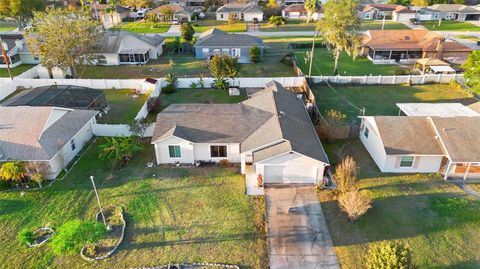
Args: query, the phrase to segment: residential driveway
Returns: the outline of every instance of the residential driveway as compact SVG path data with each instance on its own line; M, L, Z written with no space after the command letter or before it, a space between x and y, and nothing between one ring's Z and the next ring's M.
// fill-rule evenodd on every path
M320 204L313 186L284 185L276 187L268 187L265 189L267 208L268 241L270 250L270 269L296 269L339 268L338 262L331 239Z
M170 35L176 35L181 34L180 27L180 25L171 25L167 32L166 33Z

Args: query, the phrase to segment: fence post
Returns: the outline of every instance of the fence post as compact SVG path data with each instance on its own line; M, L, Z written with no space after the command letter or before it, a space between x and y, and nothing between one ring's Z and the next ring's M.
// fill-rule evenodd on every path
M350 76L349 81L350 85L352 82L352 76Z
M438 74L437 81L439 84L441 81L441 74L442 73Z
M377 83L380 84L381 84L382 75L380 75L379 74Z
M426 75L424 73L421 81L421 84L425 84Z
M367 75L365 75L364 78L364 84L367 84Z
M411 79L411 74L409 74L408 77L408 83L410 83Z
M396 75L394 75L392 79L392 84L395 84L396 80Z

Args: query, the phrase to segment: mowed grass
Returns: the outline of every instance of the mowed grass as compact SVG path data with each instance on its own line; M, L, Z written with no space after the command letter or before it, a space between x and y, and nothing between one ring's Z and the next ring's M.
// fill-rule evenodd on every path
M459 35L454 37L457 38L469 40L476 41L480 41L480 37L467 35Z
M98 119L98 123L121 124L125 124L132 123L135 117L148 98L148 94L143 94L137 95L134 89L112 89L108 90L105 90L105 94L107 102L108 108L109 106L108 112Z
M2 268L133 268L150 267L173 263L207 262L237 264L245 268L268 268L266 237L264 224L265 214L265 206L263 198L256 198L245 195L245 179L232 168L177 168L161 167L147 168L146 163L154 160L153 146L147 140L145 151L135 157L129 165L121 170L112 171L108 161L97 160L97 147L101 142L95 143L64 180L55 182L52 186L36 191L28 191L23 195L19 192L0 193L0 262ZM89 178L90 174L94 176L103 206L118 205L124 207L127 225L124 240L117 251L111 258L97 262L88 262L81 259L79 254L71 255L54 255L48 245L35 248L29 248L20 244L16 238L19 231L24 228L34 228L49 225L55 228L72 219L93 220L98 208Z
M338 69L339 75L344 76L378 75L394 75L396 71L402 69L399 65L383 64L373 64L370 60L365 57L358 57L354 60L350 55L349 57L346 53L342 53L339 60ZM312 71L312 76L330 76L334 74L333 70L334 68L334 58L332 53L328 49L320 47L316 47L314 53ZM309 62L305 61L307 52L312 49L295 49L295 55L297 64L304 74L308 74L309 66Z
M468 22L446 21L442 21L440 25L440 27L438 21L425 21L427 22L422 22L421 25L425 27L429 30L436 31L480 31L480 27Z
M24 64L23 64L11 69L11 72L14 77L19 75L28 70L34 67L34 65ZM8 69L6 68L1 68L0 71L0 77L9 77Z
M480 243L480 202L472 197L467 195L454 185L443 181L440 176L433 174L414 175L384 174L380 173L372 160L359 141L345 143L327 144L325 146L333 165L339 160L339 152L353 156L359 164L361 170L359 186L369 194L373 201L373 207L355 223L350 223L344 213L340 211L337 203L328 191L321 191L319 195L336 253L342 268L355 269L364 268L368 248L378 244L383 241L399 241L407 243L412 249L414 262L418 268L480 268L480 253L477 248Z
M171 25L172 24L166 23L156 23L150 22L141 21L137 22L125 22L115 26L110 30L120 30L138 33L162 33L167 32Z
M360 29L364 31L369 30L381 30L383 22L381 21L363 21L362 20ZM407 26L401 23L392 21L385 21L384 28L386 30L396 30L409 29Z
M315 31L316 26L316 22L312 22L306 23L306 21L305 20L295 19L289 19L291 20L287 20L287 23L283 25L278 26L278 27L272 24L267 23L269 22L262 23L261 28L262 31L269 32L279 32L300 31Z
M476 102L476 99L463 92L457 90L449 84L436 84L432 85L415 85L411 86L401 85L351 86L333 85L334 90L325 85L316 85L313 89L316 96L317 105L321 113L333 108L346 114L348 120L355 119L359 115L359 111L354 107L351 104L359 108L365 107L365 115L389 115L393 116L398 115L399 110L395 103L424 102L430 103L453 102L459 102L467 105Z
M236 21L232 24L231 23L230 25L228 21L217 21L216 19L210 18L212 19L198 20L197 22L193 23L193 26L195 30L195 32L199 33L204 32L212 28L217 28L223 31L230 32L245 32L246 30L246 22Z
M213 89L179 89L175 92L170 94L160 94L161 104L162 110L172 104L191 103L239 103L248 98L247 97L246 93L243 89L240 96L229 96L229 92L225 90Z

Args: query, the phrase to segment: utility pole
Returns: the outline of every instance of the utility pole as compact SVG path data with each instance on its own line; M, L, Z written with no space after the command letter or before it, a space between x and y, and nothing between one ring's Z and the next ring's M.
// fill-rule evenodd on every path
M108 232L109 229L107 225L105 217L103 211L100 201L100 200L95 183L94 182L94 176L90 176L91 181L93 186L96 197L102 218L105 226Z
M311 74L313 61L315 45L315 40L317 36L318 32L316 30L314 37L313 36L312 46L312 50L310 54L310 58L309 69L308 77L309 79L311 78Z

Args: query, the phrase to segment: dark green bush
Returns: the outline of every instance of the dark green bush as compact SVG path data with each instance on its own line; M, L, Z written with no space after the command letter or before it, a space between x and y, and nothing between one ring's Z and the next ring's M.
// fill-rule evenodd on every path
M18 239L20 243L27 245L32 243L34 236L32 231L28 229L22 229L18 234Z
M370 247L366 263L366 269L383 269L387 268L394 269L411 269L415 268L412 259L411 250L409 246L405 244L398 242L392 242L383 242L377 245Z
M175 92L178 89L174 86L172 85L168 85L162 88L162 93L166 94L170 94Z

